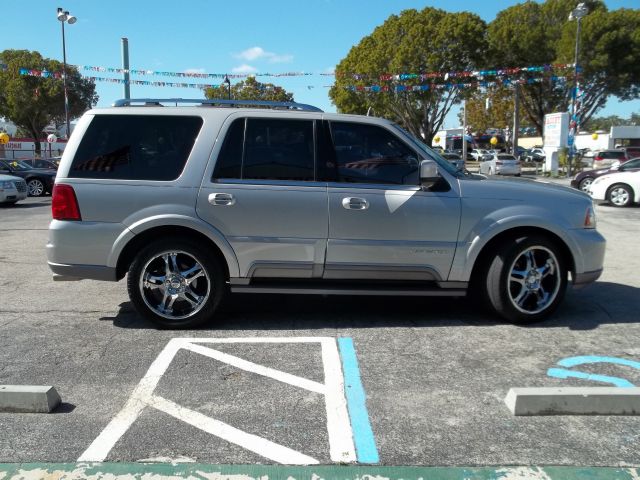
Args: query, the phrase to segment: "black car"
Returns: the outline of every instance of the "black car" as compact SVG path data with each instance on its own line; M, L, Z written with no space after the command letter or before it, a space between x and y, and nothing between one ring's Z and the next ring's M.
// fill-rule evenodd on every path
M57 170L58 164L51 160L47 159L26 159L20 161L26 164L32 168L41 169L50 169Z
M571 186L581 190L586 191L593 181L598 177L606 174L610 174L619 172L640 171L640 158L635 158L624 163L606 168L585 171L577 174L571 182Z
M15 160L0 159L0 173L5 173L23 178L27 182L28 196L41 196L52 191L55 178L57 171L49 169L35 169L21 161Z

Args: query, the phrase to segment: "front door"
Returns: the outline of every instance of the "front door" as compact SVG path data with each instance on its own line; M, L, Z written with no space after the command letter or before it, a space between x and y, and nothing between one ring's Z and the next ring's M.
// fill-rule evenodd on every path
M452 188L445 191L424 191L419 185L419 155L392 131L378 125L350 122L330 122L331 136L335 151L335 181L329 183L329 236L324 277L336 279L389 280L447 280L457 243L461 211L459 194Z

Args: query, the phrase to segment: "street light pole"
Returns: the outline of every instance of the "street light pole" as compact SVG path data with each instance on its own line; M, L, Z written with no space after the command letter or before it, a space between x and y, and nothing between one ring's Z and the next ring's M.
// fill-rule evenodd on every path
M225 77L223 81L223 83L227 84L228 94L228 98L230 101L231 97L231 84L230 80L226 74Z
M585 3L579 3L575 9L570 13L569 20L577 19L576 37L574 61L574 87L572 93L572 102L570 128L569 130L570 146L569 163L566 175L571 176L572 161L576 153L575 141L576 137L579 132L579 109L580 107L578 99L579 85L579 50L581 27L581 19L587 15L588 11Z
M65 24L65 23L74 24L77 20L76 16L70 15L69 11L64 11L60 6L57 10L57 19L61 22L62 32L63 60L63 79L64 101L65 112L66 132L66 138L68 139L70 135L69 106L67 85L66 60Z

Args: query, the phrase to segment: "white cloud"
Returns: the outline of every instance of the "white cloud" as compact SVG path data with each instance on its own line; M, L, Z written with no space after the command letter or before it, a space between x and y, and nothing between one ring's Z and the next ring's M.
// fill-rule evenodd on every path
M248 64L244 64L239 66L232 68L232 73L241 74L247 74L256 73L258 69Z
M203 68L190 68L185 70L184 69L183 73L191 74L198 73L198 74L205 73L205 69Z
M247 49L239 53L234 55L237 58L242 59L247 61L264 60L268 61L270 63L288 63L293 61L293 55L287 54L278 54L271 52L266 51L261 47L256 46Z

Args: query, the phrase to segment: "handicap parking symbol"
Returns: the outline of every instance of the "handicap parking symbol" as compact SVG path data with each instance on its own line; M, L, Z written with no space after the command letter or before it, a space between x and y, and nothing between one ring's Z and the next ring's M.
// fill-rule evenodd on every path
M563 368L550 368L547 372L548 376L561 379L574 378L582 379L596 382L607 383L622 388L632 388L636 386L627 379L618 377L588 373L577 370L568 370L570 368L582 365L599 364L609 364L625 366L640 370L640 362L635 361L622 358L601 356L576 356L563 359L556 363Z

